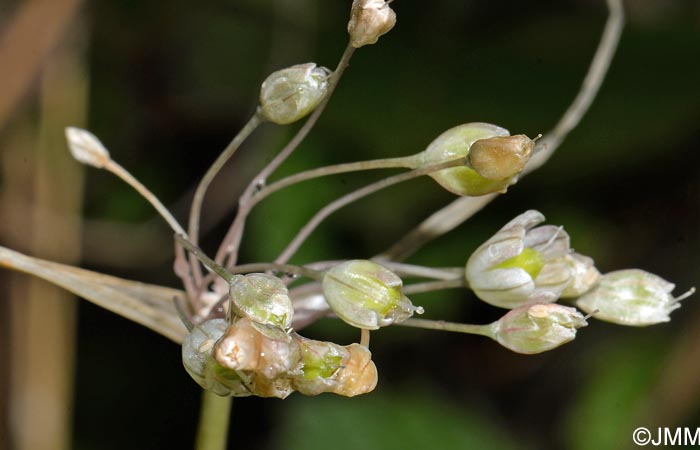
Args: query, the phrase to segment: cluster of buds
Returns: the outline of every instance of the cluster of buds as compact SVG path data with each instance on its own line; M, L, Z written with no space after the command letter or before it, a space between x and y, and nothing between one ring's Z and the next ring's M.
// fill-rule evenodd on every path
M215 271L226 278L230 286L229 296L232 320L212 319L193 329L183 343L182 354L184 367L197 383L219 395L272 397L285 398L295 391L308 395L316 395L326 392L347 396L354 396L372 391L377 384L377 371L368 348L358 344L342 346L329 342L306 339L291 329L294 311L285 285L280 278L266 274L230 275L219 266L211 266ZM402 291L402 280L387 268L371 261L357 260L342 263L328 270L322 277L323 292L332 311L351 325L364 329L374 329L406 320L415 312L422 313L422 308L414 307ZM206 265L216 264L197 253Z
M372 391L376 387L378 375L369 350L365 347L357 344L342 346L329 342L306 339L295 333L280 339L272 338L260 332L251 319L241 317L230 324L225 319L214 319L194 328L184 341L182 349L183 363L187 371L200 386L222 396L251 396L285 398L295 391L309 396L329 392L350 397Z
M670 321L669 313L681 306L679 302L693 293L693 289L676 298L671 295L674 285L657 276L638 269L622 270L601 275L591 258L572 252L569 246L569 235L560 227L549 225L537 226L544 222L544 215L532 209L520 215L507 224L473 253L467 262L465 272L466 282L479 298L488 303L511 311L490 326L489 335L511 350L522 353L536 353L548 350L573 339L578 328L586 325L586 320L576 309L555 304L560 298L569 299L581 310L599 320L630 326L645 326Z

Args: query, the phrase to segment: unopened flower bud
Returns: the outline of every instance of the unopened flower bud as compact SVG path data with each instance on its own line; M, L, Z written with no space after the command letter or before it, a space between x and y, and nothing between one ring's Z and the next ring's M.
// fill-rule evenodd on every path
M261 86L260 103L262 115L269 121L281 125L293 123L307 115L319 105L325 96L328 90L330 70L312 63L306 63L289 67L275 72L268 76Z
M248 372L256 372L269 379L273 379L285 374L297 365L301 357L298 344L292 340L277 340L266 336L253 326L253 322L247 318L240 318L230 325L214 346L213 355L219 364L230 369Z
M351 9L351 16L347 27L350 38L351 45L356 48L376 43L379 37L385 34L393 28L396 22L396 14L390 7L388 2L384 0L354 0Z
M675 285L653 274L637 269L626 269L603 274L600 278L597 286L576 300L575 305L585 312L591 314L597 319L623 325L636 326L646 326L670 321L670 313L680 307L680 301L693 294L694 288L677 298L671 294Z
M246 395L253 395L261 397L274 397L283 399L290 395L294 390L291 385L290 373L298 368L301 357L298 344L291 340L277 340L269 338L260 332L249 318L241 318L231 325L227 325L224 332L209 351L218 373L233 374L245 389ZM238 396L235 392L227 395Z
M250 318L259 329L270 337L277 338L290 330L294 311L286 286L278 277L261 273L235 276L231 281L229 293L234 310L237 315Z
M436 181L446 189L458 195L465 196L478 196L496 192L505 192L508 186L515 181L514 177L507 177L503 179L490 179L480 175L473 167L468 167L466 158L474 144L479 141L499 137L509 137L509 131L493 124L475 122L457 126L446 131L439 136L422 152L418 154L418 167L423 167L449 161L460 158L465 158L465 165L441 170L428 174ZM476 159L479 163L486 158ZM482 150L482 156L488 153ZM486 162L482 166L487 166Z
M81 163L98 168L102 168L109 163L110 159L109 152L95 135L86 130L75 127L66 127L65 133L69 148L72 155L75 159Z
M471 145L468 156L470 166L481 176L490 180L499 180L510 179L520 173L529 160L535 145L534 141L524 135L500 136L478 140Z
M212 354L215 344L224 333L229 325L225 319L212 319L194 328L184 339L182 349L182 358L184 367L189 374L201 387L221 396L248 396L252 394L236 371L222 366L215 360Z
M525 305L512 310L491 326L496 340L505 347L515 352L525 354L534 354L551 350L574 339L576 335L577 329L587 325L584 316L574 308L559 305L551 304L535 304Z
M302 353L302 363L300 375L293 378L292 384L294 388L304 395L316 395L327 392L350 397L370 392L376 387L378 376L376 367L371 359L371 352L365 347L356 343L345 347L333 343L306 339L299 336L299 343Z
M352 260L337 265L327 271L324 276L322 283L323 294L332 311L341 319L353 326L366 329L373 329L401 322L412 316L414 312L422 315L423 309L419 307L415 307L411 302L402 292L402 280L392 271L374 262L367 260Z
M556 301L571 279L571 269L565 257L569 252L569 236L562 228L549 225L534 227L545 220L544 216L536 210L530 210L512 220L473 253L466 264L465 276L470 287L481 300L498 307L512 309L528 303L539 302L546 303Z
M573 253L566 256L565 258L571 269L572 278L569 284L561 293L561 298L573 298L578 297L591 290L598 281L600 273L594 265L593 259L587 256L576 253Z

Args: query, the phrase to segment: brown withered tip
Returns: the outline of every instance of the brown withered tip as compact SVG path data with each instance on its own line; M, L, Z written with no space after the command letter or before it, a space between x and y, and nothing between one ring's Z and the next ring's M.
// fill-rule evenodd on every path
M468 161L470 166L483 177L490 180L502 180L517 175L524 167L531 157L536 142L525 135L515 135L504 137L495 137L479 140L473 143L468 154Z
M371 359L371 352L365 347L359 344L354 343L346 347L350 355L343 368L338 374L337 385L332 392L344 396L351 397L371 392L375 389L378 381L378 374L377 369L374 363Z

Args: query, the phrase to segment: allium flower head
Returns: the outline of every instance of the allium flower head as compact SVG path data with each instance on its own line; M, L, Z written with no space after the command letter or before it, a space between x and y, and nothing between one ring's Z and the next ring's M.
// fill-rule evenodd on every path
M693 293L694 288L677 298L671 294L675 285L656 275L637 269L626 269L612 272L602 275L596 287L576 300L576 305L582 310L593 315L594 318L623 325L638 326L645 326L670 321L670 313L680 307L680 301Z
M568 235L562 228L550 225L535 227L546 219L539 211L529 210L512 220L474 252L467 262L465 274L469 286L481 300L498 307L511 309L528 303L539 302L555 302L571 280L571 268L565 258L570 251Z

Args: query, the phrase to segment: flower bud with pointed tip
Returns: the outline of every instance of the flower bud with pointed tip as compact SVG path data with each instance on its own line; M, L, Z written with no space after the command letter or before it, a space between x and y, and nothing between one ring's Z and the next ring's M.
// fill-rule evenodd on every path
M459 158L466 158L475 142L496 137L509 137L509 131L496 125L485 123L475 122L461 125L452 128L444 132L439 136L422 152L417 155L418 161L417 167L423 167L453 160ZM481 175L473 167L468 167L466 159L463 167L455 167L433 172L429 174L432 178L447 190L461 196L478 196L496 192L505 192L507 187L515 181L511 178L496 180L488 179Z
M237 315L250 318L255 323L261 325L257 329L273 338L279 338L291 328L294 310L285 285L278 277L261 273L253 273L253 274L234 276L230 284L229 294L234 310ZM275 334L275 330L280 331Z
M302 350L302 363L300 374L293 378L292 384L294 388L304 395L316 395L327 392L350 397L370 392L376 387L378 376L376 367L371 360L371 352L365 347L358 344L352 344L345 347L329 342L311 340L298 336L299 344Z
M492 330L497 341L505 347L515 352L525 354L535 354L551 350L574 339L578 328L585 327L587 323L583 315L574 308L549 303L545 304L528 304L512 310L492 325Z
M268 76L261 86L260 100L261 112L265 119L271 122L282 125L293 123L307 115L317 107L327 94L329 85L328 81L331 71L324 67L318 66L314 63L307 63L292 66L275 72Z
M185 369L196 382L203 388L213 392L220 396L248 396L252 394L236 371L222 366L215 360L212 354L214 346L230 324L224 319L212 319L196 327L185 337L182 347L182 358Z
M576 306L585 312L591 314L597 319L622 325L637 326L647 326L670 321L670 313L680 307L680 301L693 293L693 289L681 296L675 299L671 293L675 285L655 275L639 269L626 269L603 274L600 278L597 286L579 298L575 302Z
M323 293L331 309L339 318L356 327L373 330L385 326L401 322L412 316L414 312L422 315L423 309L419 307L415 307L411 302L402 292L402 280L392 271L372 261L366 260L351 260L337 265L327 271L322 281Z
M390 31L394 26L396 22L396 14L390 7L388 2L384 0L354 0L351 9L351 16L347 27L350 38L351 45L356 48L376 43L380 37Z
M535 227L546 219L536 210L529 210L512 220L476 250L469 259L466 265L465 276L469 286L480 299L492 305L503 308L512 309L528 303L539 302L546 303L556 301L571 281L571 269L565 257L570 251L568 234L559 227L548 225Z
M471 145L468 156L469 165L481 176L490 180L500 180L511 179L519 174L529 160L535 145L534 141L524 135L500 136L478 140Z
M572 275L570 283L561 293L561 298L572 298L579 297L593 288L598 281L600 273L595 267L593 259L587 256L576 253L572 253L564 257L570 266Z
M69 148L72 155L75 159L81 163L98 168L104 168L111 160L109 152L95 135L86 130L75 127L66 127L65 133Z

